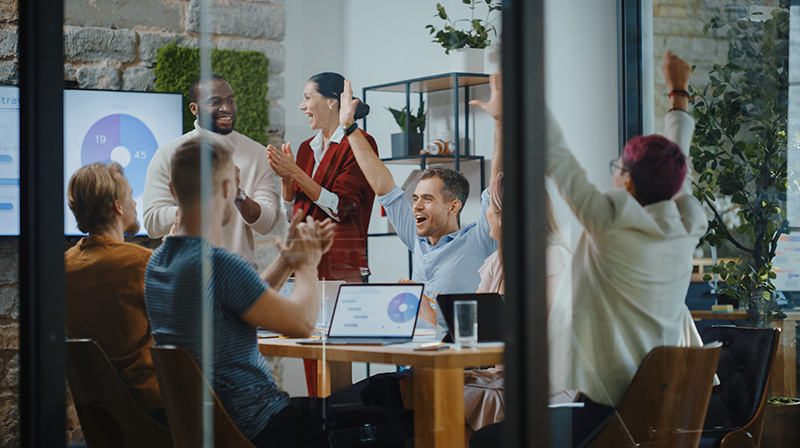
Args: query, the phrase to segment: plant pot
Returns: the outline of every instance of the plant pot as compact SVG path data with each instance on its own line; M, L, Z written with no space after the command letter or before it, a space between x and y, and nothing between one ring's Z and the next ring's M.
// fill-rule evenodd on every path
M484 55L484 49L466 48L458 48L450 51L449 55L450 61L450 68L451 72L468 73L483 73Z
M739 301L728 296L723 294L721 294L717 296L717 304L722 305L729 305L727 304L733 305L733 309L738 309L740 305Z
M794 398L795 402L790 404L767 404L764 427L760 446L765 447L795 447L800 446L800 400Z
M392 157L402 157L410 155L418 155L423 146L423 134L419 133L411 134L409 139L409 134L405 133L395 133L391 135L392 141Z

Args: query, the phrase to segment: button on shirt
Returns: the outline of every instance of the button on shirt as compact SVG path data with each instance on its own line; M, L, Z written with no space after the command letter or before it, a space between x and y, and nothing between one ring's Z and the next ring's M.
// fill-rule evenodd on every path
M322 131L319 131L309 144L313 151L315 163L312 172L308 175L313 179L325 153L332 143L340 144L344 135L344 133L341 127L337 126L336 130L327 143L323 145L323 138ZM319 197L315 203L318 206L334 220L339 222L338 213L339 197L335 194L325 188L321 188ZM294 208L295 200L291 201L284 201L284 211L287 220L291 220Z
M488 189L481 193L481 214L480 219L465 226L458 231L442 236L436 245L431 244L428 238L416 236L416 223L411 205L405 198L402 188L396 187L385 195L377 197L378 202L383 206L391 223L395 229L399 238L413 252L413 264L412 281L425 284L425 293L432 297L442 293L473 293L477 290L480 280L478 272L484 261L488 257L498 248L498 242L489 236L490 229L485 212L490 203ZM444 319L441 313L437 313L439 332L444 326Z

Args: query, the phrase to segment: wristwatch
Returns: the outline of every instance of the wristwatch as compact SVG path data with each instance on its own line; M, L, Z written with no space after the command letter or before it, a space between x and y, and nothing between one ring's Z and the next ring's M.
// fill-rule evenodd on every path
M358 123L354 122L348 126L342 126L342 130L343 130L345 136L349 136L350 135L357 129L358 129Z
M242 203L247 197L246 193L240 188L239 187L237 198L236 196L235 203L238 205Z

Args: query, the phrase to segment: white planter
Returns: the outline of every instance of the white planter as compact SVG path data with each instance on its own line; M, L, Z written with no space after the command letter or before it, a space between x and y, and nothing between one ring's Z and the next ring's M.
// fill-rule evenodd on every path
M498 38L492 40L492 44L484 50L484 72L490 74L501 70L501 61L502 57L501 50L501 46Z
M460 49L451 50L449 55L450 61L450 68L451 72L470 73L483 73L484 49L462 48Z

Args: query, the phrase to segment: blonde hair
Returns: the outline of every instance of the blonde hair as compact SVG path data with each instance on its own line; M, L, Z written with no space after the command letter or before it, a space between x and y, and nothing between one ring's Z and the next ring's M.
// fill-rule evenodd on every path
M213 193L219 192L226 177L233 168L232 153L226 143L213 136L200 138L196 137L191 139L182 144L173 155L171 163L171 185L178 204L184 206L195 205L200 199L201 180L200 176L201 152L203 145L210 145L211 152L212 189Z
M80 168L71 176L68 187L68 204L76 219L79 229L85 233L93 233L108 226L114 221L115 213L115 200L122 200L127 192L129 185L122 168L119 164L97 162Z

